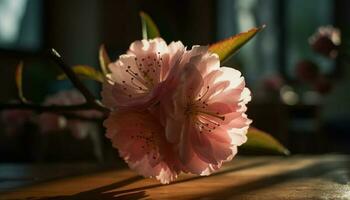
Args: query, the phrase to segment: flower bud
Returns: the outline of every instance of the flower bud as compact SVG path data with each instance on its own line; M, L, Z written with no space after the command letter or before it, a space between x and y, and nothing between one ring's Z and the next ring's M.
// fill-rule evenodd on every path
M331 26L326 26L328 27L320 27L314 35L310 37L309 42L313 50L318 53L322 55L333 59L337 57L340 43L341 43L340 37L340 33L339 29L337 29Z

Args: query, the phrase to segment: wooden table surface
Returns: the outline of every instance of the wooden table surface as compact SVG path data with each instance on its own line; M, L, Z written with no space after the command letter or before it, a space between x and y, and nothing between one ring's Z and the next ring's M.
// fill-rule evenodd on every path
M52 165L34 166L30 172L23 169L19 171L20 167L12 169L9 165L0 165L0 199L43 199L54 199L100 199L104 200L111 199L175 199L179 200L186 199L281 199L350 199L350 157L343 155L324 155L320 156L263 157L239 157L228 163L218 172L208 177L201 177L190 175L181 175L177 181L168 185L162 185L152 179L145 179L126 169L101 170L78 176L73 173L69 175L68 171L87 171L95 166L81 165L74 164L73 170L70 169L72 165ZM27 184L11 184L22 181L27 181ZM57 176L47 176L53 173ZM68 176L63 178L65 172ZM19 178L15 178L16 173Z

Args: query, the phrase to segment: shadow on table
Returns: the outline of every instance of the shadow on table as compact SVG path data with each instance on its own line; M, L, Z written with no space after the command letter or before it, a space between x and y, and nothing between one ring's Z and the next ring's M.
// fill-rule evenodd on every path
M350 166L348 161L337 162L325 161L303 167L303 168L271 176L250 182L241 184L242 185L229 186L221 190L206 194L199 194L203 197L210 199L225 199L230 197L239 196L251 192L266 188L289 181L296 181L294 180L324 176L322 177L339 184L346 184L350 181L345 177L346 179L336 176L327 176L336 169L346 168ZM66 199L70 200L79 199L99 199L104 200L111 199L115 200L122 199L129 199L133 200L147 198L146 190L162 186L162 184L156 184L135 188L112 192L107 192L131 184L142 179L142 177L136 176L125 180L105 186L73 195L42 198L29 198L26 200L57 200ZM213 176L217 176L241 170L259 167L275 161L261 161L226 169L212 175ZM170 185L174 185L205 178L207 178L198 176L176 181Z
M346 185L350 182L349 178L350 174L347 174L346 177L338 176L327 176L336 170L349 169L350 167L350 161L342 161L338 162L330 161L323 161L325 162L320 162L295 170L271 176L250 182L239 185L231 186L221 190L215 191L216 192L201 195L207 199L226 199L230 198L235 197L270 187L287 182L292 181L310 178L320 177L338 184Z
M88 200L92 199L107 200L113 199L114 200L121 200L126 199L135 200L142 199L147 197L145 190L163 186L162 184L155 184L142 187L113 192L107 192L131 184L139 180L144 179L138 175L133 177L129 178L116 183L86 191L78 193L79 194L61 196L49 197L30 197L25 200L76 200L81 199ZM264 161L260 161L245 165L227 169L217 172L211 176L216 176L232 172L261 166L266 164L270 162ZM177 181L171 184L173 185L195 180L205 178L205 176L197 176L186 179Z
M143 178L139 176L135 176L130 178L129 178L116 183L115 183L90 190L78 193L79 194L70 195L66 195L51 197L32 197L25 199L28 200L78 200L82 199L87 200L111 200L109 199L118 200L136 200L141 199L147 197L145 191L138 191L121 194L118 192L107 192L130 184L142 179Z
M249 169L265 165L271 162L272 161L259 161L257 162L251 163L241 166L239 166L223 170L220 171L211 175L210 177L222 175L224 174L233 172L246 169ZM160 187L165 185L159 184L153 184L155 185L150 185L142 187L135 188L123 190L116 192L116 194L120 194L131 193L141 191L146 191L144 190ZM207 176L195 176L193 177L181 180L179 180L170 184L170 186L173 185L181 184L181 183L193 181L195 180L207 178Z
M271 176L239 185L225 187L224 189L213 192L208 194L203 193L196 197L197 194L193 194L194 199L198 198L213 199L225 199L243 195L247 193L270 187L287 182L315 177L321 177L335 183L344 185L350 182L349 178L350 174L346 174L346 177L331 175L337 170L343 171L350 168L350 161L340 161L336 162L332 161L322 161L317 163L306 166L302 168ZM250 169L262 166L268 164L272 162L279 162L277 161L262 161L220 171L210 176L217 176L237 171L246 169ZM116 192L115 195L127 194L132 193L143 191L154 188L162 186L161 184L155 184L157 185L152 185L119 191ZM188 179L180 180L171 184L174 185L192 181L207 178L205 177L198 176L196 177L192 177Z

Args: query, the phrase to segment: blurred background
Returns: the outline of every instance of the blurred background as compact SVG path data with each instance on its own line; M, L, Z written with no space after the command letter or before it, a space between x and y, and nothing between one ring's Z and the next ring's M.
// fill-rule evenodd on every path
M77 0L73 1L59 0L0 0L0 103L16 101L17 95L14 74L20 60L24 61L24 91L27 98L34 102L53 102L50 97L78 99L82 98L72 90L68 95L56 92L72 88L70 81L58 81L59 68L47 57L47 49L54 47L70 65L83 64L98 67L98 48L104 43L109 54L113 60L126 51L130 43L141 38L141 27L139 12L144 11L150 15L159 27L161 34L167 42L180 40L189 47L195 44L207 45L251 28L266 24L267 28L250 42L234 57L224 64L242 71L253 94L253 100L249 105L248 112L254 126L270 133L284 144L293 153L316 154L330 152L350 153L350 95L350 50L349 35L350 15L348 11L350 0L317 0L312 1L296 0L224 0L212 1L190 0L171 0L165 1L147 0ZM37 116L34 120L30 113L19 112L15 113L2 112L0 131L0 162L108 161L117 159L117 153L103 135L102 122L96 123L64 120L56 116ZM51 122L46 120L51 117L67 125L68 129L55 131L43 126ZM99 86L92 81L86 83L98 96Z

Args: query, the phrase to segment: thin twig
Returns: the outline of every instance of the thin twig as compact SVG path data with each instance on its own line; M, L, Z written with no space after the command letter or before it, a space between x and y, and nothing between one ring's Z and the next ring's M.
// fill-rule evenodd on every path
M90 104L86 103L77 105L43 105L28 103L3 103L1 104L0 105L0 111L7 110L31 110L39 113L48 112L57 114L62 115L70 119L74 119L92 121L99 121L104 119L104 116L98 117L86 117L72 112L91 110L97 110L93 108L92 109ZM101 112L101 114L105 114L103 113Z
M69 113L66 112L62 113L57 113L64 116L65 118L75 120L79 120L88 121L97 122L102 121L106 118L104 117L88 117L77 114Z
M85 98L87 102L82 104L76 105L44 105L36 104L28 102L12 103L0 103L0 111L5 110L15 109L20 110L31 110L39 113L48 112L54 113L66 116L68 118L97 121L97 120L101 120L107 115L109 114L110 110L104 106L101 102L94 97L94 96L75 74L71 68L66 64L58 53L53 49L50 50L50 55L55 62L60 66L63 71L72 82L75 87L82 93ZM81 111L85 111L87 110L95 110L100 111L105 116L100 117L85 117L80 115L72 112Z
M28 103L1 103L0 106L0 110L18 109L21 110L31 110L39 112L59 112L76 111L89 110L94 109L90 105L86 103L77 105L44 105Z
M87 103L92 107L105 113L109 113L110 111L109 109L104 106L103 105L100 101L96 99L92 93L89 90L80 80L76 75L72 69L65 63L60 55L55 49L51 49L50 51L50 55L52 59L56 62L67 76L72 82L75 87L81 92L86 99Z

